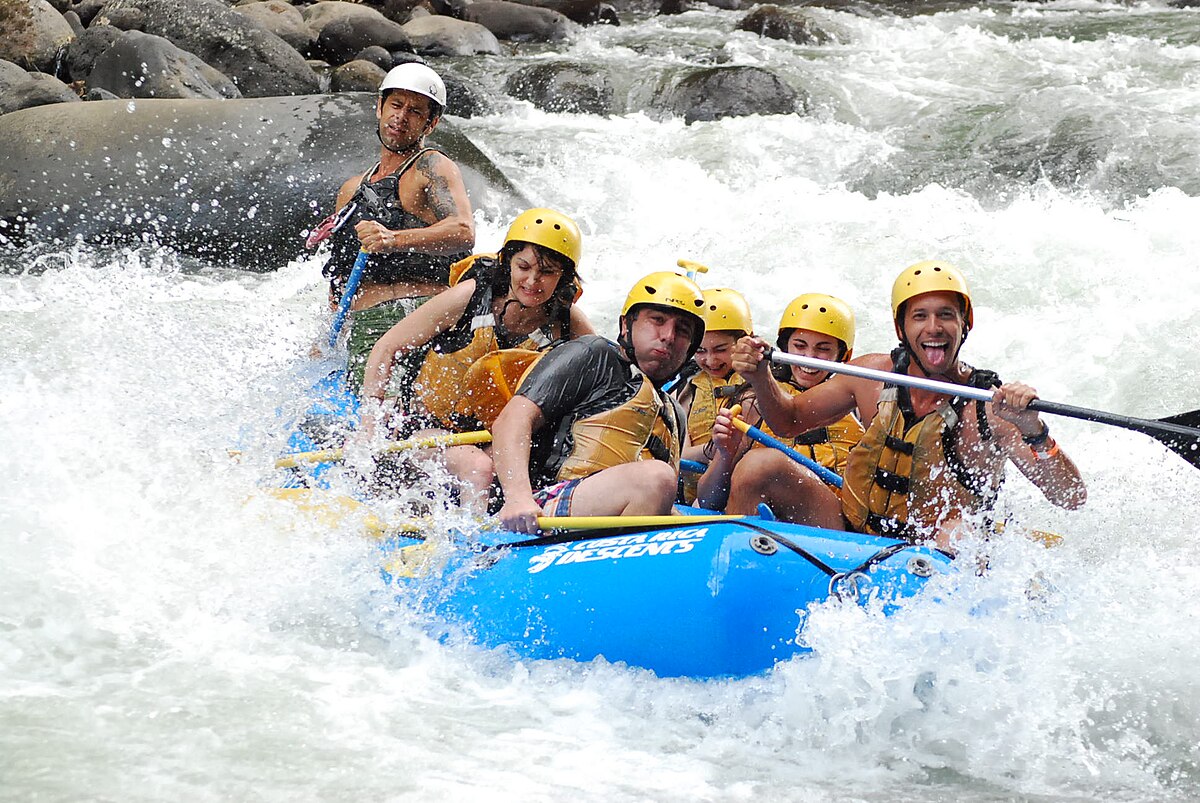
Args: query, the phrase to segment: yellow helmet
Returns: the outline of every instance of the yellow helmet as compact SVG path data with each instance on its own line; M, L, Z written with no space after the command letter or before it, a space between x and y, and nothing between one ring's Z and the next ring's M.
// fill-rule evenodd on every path
M677 310L692 316L697 321L689 358L699 346L704 334L705 322L703 311L705 305L703 293L699 287L693 280L672 271L659 271L647 275L638 280L630 290L621 311L621 317L626 316L633 307L645 304Z
M778 346L782 349L786 348L785 332L795 329L804 329L827 335L842 342L845 350L842 360L849 360L852 354L855 341L855 316L849 305L841 299L821 293L808 293L797 297L787 306L781 318L778 331Z
M534 208L521 213L511 224L505 237L505 245L514 240L535 244L555 252L570 260L573 266L578 266L581 255L582 235L576 223L569 217L559 212L546 208Z
M722 331L739 331L747 334L753 331L751 311L747 302L741 294L729 288L712 288L703 290L704 306L702 312L705 322L705 332Z
M929 260L917 263L906 268L897 278L893 286L892 297L893 319L902 338L902 323L899 319L900 308L903 303L921 294L932 292L952 292L962 297L964 304L963 312L967 331L974 327L973 308L971 298L965 279L959 270L949 263L935 260Z

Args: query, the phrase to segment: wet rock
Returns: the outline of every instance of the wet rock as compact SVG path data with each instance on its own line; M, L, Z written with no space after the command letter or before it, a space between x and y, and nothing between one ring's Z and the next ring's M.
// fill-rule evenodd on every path
M384 69L371 62L363 60L352 60L334 69L330 77L330 90L334 92L376 92L386 74Z
M489 113L494 109L489 98L478 85L450 76L442 75L447 91L447 105L446 114L466 118Z
M742 7L741 0L704 0L705 4L726 10L738 10Z
M568 62L555 62L533 65L520 69L506 80L505 91L516 98L529 101L542 110L550 112L568 112L607 115L612 113L613 89L607 72L590 65Z
M8 85L0 94L0 115L6 115L11 112L45 105L78 102L80 99L70 87L51 75L40 73L25 73L25 79Z
M97 16L96 21L105 24L110 13L122 8L137 8L145 15L144 32L168 39L178 47L193 54L231 79L246 98L311 93L318 91L318 80L301 55L280 38L217 0L111 0Z
M687 76L659 96L655 104L657 109L683 117L687 123L739 116L781 114L790 114L805 110L806 102L805 97L769 71L758 67L732 66L701 69Z
M140 8L125 8L105 9L104 23L114 28L124 31L143 31L145 23L145 16Z
M9 232L16 246L33 239L42 242L155 240L214 262L270 270L303 253L303 232L330 212L337 189L347 178L368 168L379 157L373 92L235 100L139 100L101 101L27 109L0 117L0 232ZM458 163L475 208L504 218L531 205L477 148L445 118L429 140Z
M234 11L256 22L266 29L280 38L302 54L307 54L315 40L314 34L305 21L300 11L290 4L281 0L265 0L265 2L250 2L234 6Z
M73 6L73 10L77 13L82 23L85 27L90 26L92 21L98 12L103 8L105 0L82 0Z
M790 8L786 9L776 5L760 5L754 7L736 27L740 30L756 33L764 37L788 41L803 45L820 45L829 43L834 38L818 26L816 22L801 9Z
M66 56L67 73L73 80L82 80L86 81L89 77L96 59L121 37L122 32L114 27L98 23L87 28L82 36L72 41L67 49Z
M379 46L389 50L400 50L411 49L409 38L401 25L385 18L376 10L356 5L357 11L351 14L344 14L324 22L316 41L316 51L333 64L343 64L367 46ZM342 5L354 5L347 3L338 3Z
M7 60L27 69L53 73L57 54L74 36L70 26L58 11L45 0L0 0L0 59Z
M83 35L85 28L77 13L71 10L63 12L63 17L70 27L75 38Z
M164 38L135 31L127 31L96 59L88 80L90 86L106 89L121 98L202 98L215 99L240 97L238 90L228 78L192 54L182 50Z
M391 53L389 50L380 46L369 46L361 51L355 56L355 60L361 60L373 63L385 72L391 69L395 62Z
M510 0L520 4L546 8L562 14L572 21L582 25L603 24L620 25L618 14L614 6L603 0Z
M111 92L102 88L96 87L91 87L84 96L85 100L89 101L112 100L119 100L118 96Z
M443 56L469 56L477 54L501 55L502 50L496 36L483 25L438 15L413 19L403 26L415 52L422 55Z
M571 37L577 32L578 26L563 15L549 9L523 5L505 0L477 0L466 7L463 17L466 21L482 24L500 40L543 42L561 41Z
M404 24L412 19L415 12L431 13L427 0L384 0L381 11L384 17L400 24Z

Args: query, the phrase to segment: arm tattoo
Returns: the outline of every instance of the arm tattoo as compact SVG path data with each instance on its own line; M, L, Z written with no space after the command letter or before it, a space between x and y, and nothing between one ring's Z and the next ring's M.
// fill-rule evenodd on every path
M437 172L435 160L442 155L435 152L430 152L421 157L416 164L418 171L427 178L426 198L429 207L439 221L458 215L458 208L450 188L448 179Z

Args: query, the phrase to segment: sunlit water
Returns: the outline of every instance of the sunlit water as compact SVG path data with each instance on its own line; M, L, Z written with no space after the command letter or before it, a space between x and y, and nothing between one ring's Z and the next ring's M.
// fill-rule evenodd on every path
M27 274L0 279L0 798L18 800L319 800L397 799L624 800L1189 800L1200 794L1200 547L1200 474L1148 438L1109 427L1053 419L1054 433L1081 466L1091 497L1080 513L1055 511L1021 477L1011 477L1002 501L1021 521L1065 536L1053 551L1016 539L995 546L989 575L948 578L893 617L834 605L812 611L806 635L816 653L759 678L696 684L607 664L535 663L429 639L418 616L383 590L374 546L349 531L330 531L259 495L282 437L272 420L302 407L302 357L324 328L318 261L300 261L266 277L212 269L157 251L77 251L41 257ZM679 66L716 47L733 63L764 63L813 93L812 115L690 125L635 115L613 119L543 114L522 105L466 123L469 134L535 199L577 215L586 232L583 306L607 332L628 283L687 257L712 266L705 283L742 289L767 333L791 296L817 290L844 296L860 314L859 354L892 346L887 300L892 277L908 263L936 256L960 264L975 287L977 326L966 346L967 359L1032 383L1049 399L1152 418L1198 407L1200 139L1200 26L1193 12L1075 3L959 12L900 20L820 11L839 43L810 49L729 33L737 16L712 10L586 34L570 55L638 70ZM480 220L480 248L498 245L504 221ZM1031 579L1046 592L1030 601Z

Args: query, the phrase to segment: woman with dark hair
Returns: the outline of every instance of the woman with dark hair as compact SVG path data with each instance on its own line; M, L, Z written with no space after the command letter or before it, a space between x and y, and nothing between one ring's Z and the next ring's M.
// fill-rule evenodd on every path
M581 249L581 235L575 222L561 213L544 208L525 211L513 221L498 255L478 255L458 263L452 271L451 288L430 300L383 335L371 350L362 388L364 429L371 435L383 411L385 398L395 398L403 415L398 425L401 436L434 431L463 432L481 428L480 410L496 407L497 386L472 381L481 373L470 369L482 360L510 354L523 363L555 344L595 332L574 302L580 291L577 265ZM474 446L457 446L441 452L448 471L460 480L481 504L485 501L494 476L489 454ZM393 368L398 362L403 366L401 387L391 391Z

